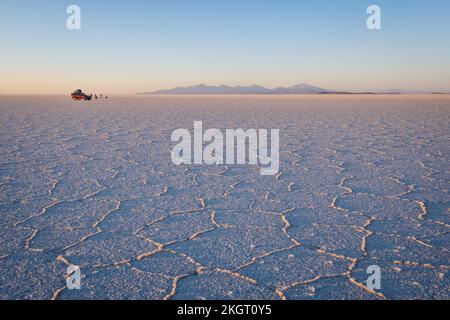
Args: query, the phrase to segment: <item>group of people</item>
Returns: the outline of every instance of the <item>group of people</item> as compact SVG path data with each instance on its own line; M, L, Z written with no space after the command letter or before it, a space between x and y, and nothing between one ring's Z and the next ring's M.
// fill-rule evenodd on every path
M95 94L94 97L94 99L103 99L103 95L101 93L98 98L97 94ZM104 99L108 99L108 96L105 96Z

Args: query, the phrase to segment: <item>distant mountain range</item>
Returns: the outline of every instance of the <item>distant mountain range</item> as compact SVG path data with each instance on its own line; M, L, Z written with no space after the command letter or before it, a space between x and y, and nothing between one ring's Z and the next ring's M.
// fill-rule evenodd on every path
M215 86L202 84L193 86L179 87L151 92L143 92L137 94L394 94L417 93L430 93L432 92L395 89L391 89L371 92L351 92L331 90L303 83L288 87L278 87L272 89L257 85L247 86L226 86L228 85Z
M309 94L330 93L334 93L334 91L306 84L300 84L289 87L280 87L272 89L257 85L247 86L226 86L228 85L214 86L201 84L195 86L179 87L171 89L160 90L151 92L138 93L141 94Z

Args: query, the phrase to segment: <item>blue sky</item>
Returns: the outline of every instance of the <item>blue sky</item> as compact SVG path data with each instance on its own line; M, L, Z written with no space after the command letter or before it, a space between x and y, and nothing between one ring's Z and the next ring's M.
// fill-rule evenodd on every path
M374 90L388 88L421 89L450 91L450 0L382 0L348 0L270 1L258 0L138 1L74 0L70 1L2 0L0 4L0 39L3 45L1 51L0 93L64 93L78 87L87 88L94 92L131 93L199 83L241 85L260 84L270 87L291 85L304 82L336 90ZM82 30L69 32L66 27L66 9L71 3L80 6L82 13ZM372 4L380 5L382 12L382 31L369 31L366 27L366 8Z

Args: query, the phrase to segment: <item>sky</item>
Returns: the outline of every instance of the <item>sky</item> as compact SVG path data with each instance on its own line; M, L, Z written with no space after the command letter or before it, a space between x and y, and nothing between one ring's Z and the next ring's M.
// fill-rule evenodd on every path
M109 94L127 94L204 83L214 85L263 85L267 87L289 86L299 83L307 83L329 89L357 91L391 89L450 91L450 0L304 0L137 0L121 1L99 0L0 0L0 94L15 93L67 93L79 88L92 92L103 92ZM382 30L368 30L366 25L368 5L377 4L381 9ZM71 31L66 28L67 7L74 4L81 8L81 30Z

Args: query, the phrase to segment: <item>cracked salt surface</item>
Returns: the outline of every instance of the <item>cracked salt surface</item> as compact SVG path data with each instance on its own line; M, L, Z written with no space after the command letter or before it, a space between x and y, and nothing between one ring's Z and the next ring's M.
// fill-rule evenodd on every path
M449 192L450 100L448 96L416 96L213 96L117 97L108 101L74 103L65 97L1 96L0 102L0 299L411 299L450 299L450 197ZM194 120L201 120L207 128L280 128L280 174L262 177L254 166L174 166L170 160L170 134L176 128L191 128ZM82 290L67 290L64 276L68 264L80 265L82 273ZM382 290L374 292L365 287L369 265L379 265L382 273Z

